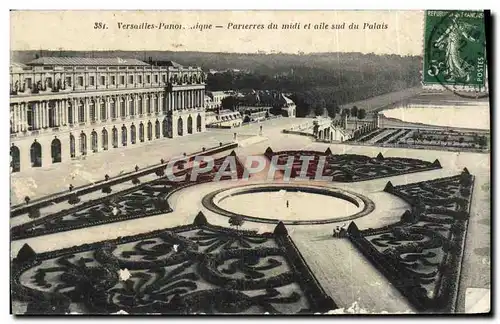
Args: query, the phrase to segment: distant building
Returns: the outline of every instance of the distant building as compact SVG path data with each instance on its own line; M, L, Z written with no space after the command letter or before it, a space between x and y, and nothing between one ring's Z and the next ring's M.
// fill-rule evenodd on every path
M237 111L225 110L221 110L219 113L212 111L206 113L206 123L207 127L238 127L242 125L243 119L241 114Z
M222 100L235 94L235 92L233 91L208 91L207 90L206 95L210 97L212 102L211 103L213 107L213 109L218 109L222 107Z
M25 64L12 63L10 67L10 99L11 167L13 172L25 171L33 168L46 167L88 155L97 154L121 147L201 132L205 131L205 77L201 69L196 67L184 67L172 61L155 62L156 66L134 59L108 58L42 57Z
M219 107L213 102L212 97L206 94L204 96L204 100L205 108L207 112L210 111L216 111Z
M239 92L243 98L242 101L242 105L249 107L249 106L256 107L272 107L274 115L280 115L286 117L296 117L296 106L294 102L288 97L282 93L278 91L270 90L255 90L249 89L237 91Z
M270 111L272 110L272 107L250 106L239 106L238 109L243 118L243 123L246 123L260 121L264 120L270 117L271 115Z

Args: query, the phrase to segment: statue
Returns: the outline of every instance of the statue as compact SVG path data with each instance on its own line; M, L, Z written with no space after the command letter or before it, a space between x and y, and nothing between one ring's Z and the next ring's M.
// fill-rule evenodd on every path
M478 40L473 37L474 27L472 24L464 21L458 21L454 16L450 25L442 35L434 42L433 46L445 50L445 62L443 62L446 69L445 73L445 77L449 82L458 79L462 79L469 82L473 68L473 65L465 60L460 55L462 44L468 41L471 42L477 42Z
M19 89L19 81L16 81L14 85L14 92L17 93Z

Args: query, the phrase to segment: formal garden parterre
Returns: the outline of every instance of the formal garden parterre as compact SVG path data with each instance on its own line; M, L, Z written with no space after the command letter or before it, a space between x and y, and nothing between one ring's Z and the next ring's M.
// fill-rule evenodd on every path
M159 178L142 184L136 176L123 181L130 181L134 184L132 188L114 193L110 190L112 186L105 181L93 189L103 191L104 196L79 204L78 194L70 194L68 199L69 205L78 205L14 227L11 230L12 239L19 239L81 228L91 226L168 213L172 211L167 198L177 191L191 185L213 181L227 157L215 158L212 170L202 174L192 180L191 175L193 168L185 168L181 165L190 164L182 161L175 162L181 166L175 173L175 177L184 177L184 181L173 181L168 179L165 174L166 165L154 171ZM244 168L240 161L234 158L236 165L235 175L225 174L221 176L221 180L243 177ZM229 156L235 156L234 150ZM32 206L32 210L37 208ZM228 169L227 173L232 172Z
M124 311L129 314L169 314L216 313L232 314L236 313L259 314L266 312L273 314L315 313L337 308L332 299L326 295L295 246L283 224L278 224L273 233L258 234L254 232L233 230L208 224L204 215L199 213L193 224L54 251L37 254L26 244L13 261L12 290L14 298L27 303L27 314L65 314L76 307L88 314L106 314Z
M418 310L423 312L444 313L455 312L462 257L470 210L474 177L465 169L460 175L394 187L389 181L384 190L401 198L411 204L411 210L405 211L399 222L382 228L359 230L354 221L349 225L347 236L360 251L387 277Z
M350 143L354 143L367 144L381 146L410 147L423 147L432 149L453 150L459 150L485 152L489 152L490 140L490 133L480 130L476 132L450 129L446 128L439 129L415 128L379 128L374 130L362 137L349 140ZM383 137L379 136L385 134Z
M313 157L308 164L305 176L310 179L317 178L318 175L326 177L331 177L331 181L342 182L357 182L409 173L420 172L442 168L439 160L430 162L417 159L394 157L385 157L380 153L375 157L353 154L333 154L329 148L325 152L309 151L287 151L273 152L271 148L268 148L265 153L266 157L276 160L278 165L287 165L288 159L293 158L293 162L290 175L291 178L301 177L301 171L304 157Z
M133 314L243 313L248 314L268 312L276 314L325 312L337 308L335 302L326 294L288 234L283 221L279 222L273 234L234 230L209 224L201 212L192 224L38 254L26 243L12 262L12 293L15 300L28 303L27 314L67 313L75 308L89 314L107 314L122 311ZM470 207L474 177L465 169L461 175L399 186L388 182L384 191L399 197L412 206L397 223L381 228L360 230L353 221L350 225L346 236L363 254L421 312L454 312L458 281ZM186 176L184 181L173 182L166 178L163 166L154 170L154 180L140 181L138 176L126 178L134 187L121 191L107 190L112 187L105 181L97 186L104 196L81 203L76 193L66 196L64 202L74 201L74 207L41 217L12 228L11 233L14 240L126 220L173 212L167 198L180 189L212 181L223 167L228 156L236 157L236 172L224 176L219 180L242 179L245 169L234 151L230 155L215 159L213 168L192 180L193 168L190 159L176 168L176 176ZM405 174L440 169L441 163L400 157L385 157L380 153L375 157L353 154L334 154L330 151L274 151L269 147L264 153L265 158L283 165L292 157L291 178L299 178L304 156L311 157L306 167L306 178L314 179L318 172L336 182L352 183Z

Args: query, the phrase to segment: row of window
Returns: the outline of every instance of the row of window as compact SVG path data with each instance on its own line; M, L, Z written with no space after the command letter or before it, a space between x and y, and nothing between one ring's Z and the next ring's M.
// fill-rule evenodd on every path
M135 79L138 84L143 84L143 76L141 75L133 76L135 75L128 75L128 84L134 84ZM75 81L77 86L82 87L85 85L84 78L83 76L77 76ZM106 76L102 75L98 77L99 86L106 86ZM96 76L89 76L88 86L96 86ZM118 85L126 85L126 79L125 75L120 75L118 79ZM28 88L32 88L33 82L31 78L27 77L23 80ZM117 80L115 75L111 75L109 78L109 85L117 85ZM65 82L66 86L73 86L73 77L69 76L65 78ZM47 86L52 87L53 85L53 81L51 77L45 78L45 82ZM153 83L155 84L159 83L159 75L155 74L153 77ZM151 84L151 75L146 75L145 84ZM167 74L161 75L163 83L167 83ZM184 78L187 83L186 75ZM177 80L177 76L175 76L175 80Z
M76 86L84 86L84 76L78 76L76 82ZM99 76L99 85L102 86L106 85L106 76ZM96 80L94 76L89 76L89 86L96 86ZM113 76L109 76L109 85L116 85L116 76L112 75ZM125 81L126 79L124 75L119 75L119 85L125 85ZM72 86L72 77L66 77L66 86ZM128 80L128 84L134 84L134 75L129 75ZM143 81L142 75L137 75L137 83L142 85ZM151 84L151 75L146 75L146 84ZM154 83L158 83L159 79L159 75L153 75ZM166 75L162 75L162 81L166 84Z

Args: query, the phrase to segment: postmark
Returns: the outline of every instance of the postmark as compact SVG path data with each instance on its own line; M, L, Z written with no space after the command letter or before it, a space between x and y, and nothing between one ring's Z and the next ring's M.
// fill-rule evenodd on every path
M440 85L458 95L473 98L484 97L487 90L486 45L484 12L480 11L459 11L429 10L425 13L424 42L424 62L422 82L424 86Z

